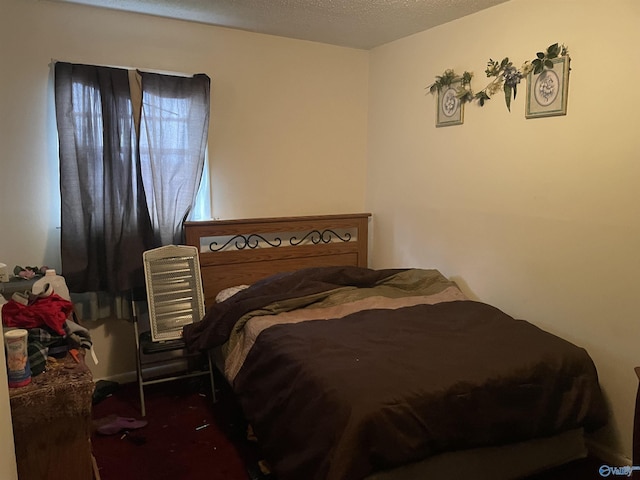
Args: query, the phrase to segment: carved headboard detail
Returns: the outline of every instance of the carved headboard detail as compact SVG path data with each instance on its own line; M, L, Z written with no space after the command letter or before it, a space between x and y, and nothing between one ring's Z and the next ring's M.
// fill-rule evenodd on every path
M331 215L185 222L185 244L198 247L206 306L212 305L218 292L224 288L244 284L250 284L275 273L291 271L309 267L348 265L367 267L368 249L368 223L371 213Z

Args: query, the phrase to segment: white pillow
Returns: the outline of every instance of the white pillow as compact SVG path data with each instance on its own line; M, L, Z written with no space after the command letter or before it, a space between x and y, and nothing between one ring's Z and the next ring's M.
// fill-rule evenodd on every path
M226 300L234 295L239 292L249 287L249 285L237 285L239 286L234 286L226 288L222 290L216 295L215 299L216 303L220 303Z

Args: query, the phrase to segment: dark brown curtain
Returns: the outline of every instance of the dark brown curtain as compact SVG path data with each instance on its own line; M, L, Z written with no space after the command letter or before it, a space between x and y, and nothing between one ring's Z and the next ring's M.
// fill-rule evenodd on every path
M55 66L55 100L59 141L62 218L61 247L62 271L71 292L108 292L116 294L144 285L142 252L161 245L183 243L182 223L193 207L202 175L209 126L210 80L206 75L182 77L140 72L142 96L139 133L136 134L128 70L105 67L57 62Z
M140 157L148 211L151 219L156 245L179 244L183 242L182 225L193 206L202 176L209 125L210 78L202 74L191 77L182 77L139 72L142 78L142 107L140 125Z
M136 138L127 70L57 62L55 66L55 93L56 115L59 139L61 204L61 241L62 273L71 292L106 291L116 293L145 284L142 269L142 252L152 246L153 233L144 195L140 166L137 157Z

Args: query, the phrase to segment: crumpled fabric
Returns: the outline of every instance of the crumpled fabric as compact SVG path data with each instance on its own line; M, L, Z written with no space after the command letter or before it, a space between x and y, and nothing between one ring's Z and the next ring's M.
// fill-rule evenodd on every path
M73 310L73 303L65 299L54 293L46 297L42 297L30 305L24 305L12 299L2 306L2 323L7 327L14 327L28 329L42 327L44 324L54 332L62 336L66 335L64 328L65 322Z
M28 353L32 376L36 376L45 371L46 365L47 357L61 358L65 356L70 348L78 348L91 349L92 345L92 341L88 330L71 320L66 320L63 326L66 336L57 335L46 326L29 329L28 338Z

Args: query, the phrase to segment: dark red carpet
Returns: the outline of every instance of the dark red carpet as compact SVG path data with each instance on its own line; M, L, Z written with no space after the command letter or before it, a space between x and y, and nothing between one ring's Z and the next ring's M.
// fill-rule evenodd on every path
M224 391L218 392L218 403L212 404L208 381L196 380L182 380L173 382L145 387L145 393L148 424L142 428L107 436L101 435L94 431L92 438L93 451L101 480L124 480L133 479L176 480L180 479L243 480L261 478L258 473L249 474L257 470L258 448L246 439L244 426L231 396ZM112 415L141 419L136 384L121 385L112 395L93 405L93 419L96 426Z
M212 405L210 389L207 380L183 380L145 388L148 425L142 428L109 436L92 433L93 450L101 480L197 480L201 479L218 480L256 480L269 478L261 475L257 463L260 456L257 445L246 440L246 428L239 409L226 385L219 381L218 402ZM140 419L137 384L122 385L111 395L93 406L93 416L95 424L112 415ZM532 480L591 480L602 479L597 470L603 463L596 459L588 458L527 479Z

